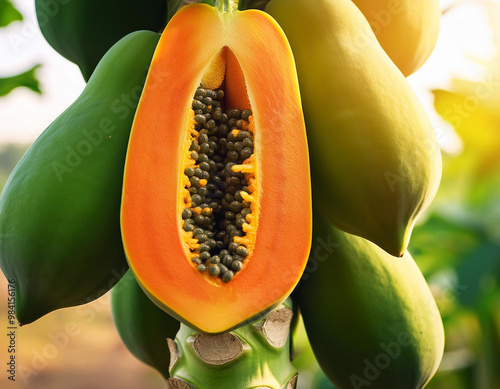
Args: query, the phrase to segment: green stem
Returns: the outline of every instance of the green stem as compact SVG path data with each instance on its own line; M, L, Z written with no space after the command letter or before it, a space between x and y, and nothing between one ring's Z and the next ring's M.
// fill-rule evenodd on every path
M238 6L239 0L216 0L215 2L215 6L221 13L224 12L232 13L238 10Z

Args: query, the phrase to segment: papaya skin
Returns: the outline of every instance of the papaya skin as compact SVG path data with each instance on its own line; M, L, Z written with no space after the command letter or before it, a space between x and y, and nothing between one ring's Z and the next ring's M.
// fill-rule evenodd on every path
M169 376L169 350L166 338L174 338L180 327L180 323L154 304L143 291L129 270L121 280L111 289L111 305L114 324L123 342L127 348L135 357L159 371L166 380Z
M159 39L159 34L146 31L131 33L115 45L103 58L80 97L45 130L26 153L11 175L0 197L0 265L7 279L14 279L16 283L16 317L23 324L27 324L56 309L86 303L99 297L111 288L126 271L127 265L122 246L119 219L122 178L127 146L134 113L154 50Z
M146 30L161 32L166 24L168 16L168 0L144 0L140 1L132 0L68 0L64 1L44 0L35 0L36 13L40 28L46 40L57 52L70 61L78 65L86 82L87 82L99 61L111 46L123 37L133 31Z
M313 232L313 245L309 264L302 281L293 296L294 302L298 303L314 353L324 372L334 384L341 388L368 387L375 389L414 389L423 388L436 372L442 357L444 345L444 332L440 315L428 285L410 254L406 252L402 258L394 258L369 241L343 232L332 226L315 212ZM365 375L367 363L382 365L376 378Z
M292 47L297 65L310 151L312 182L316 208L334 225L347 232L369 239L394 256L401 256L406 249L416 219L432 200L438 188L441 175L441 155L434 131L427 115L404 77L379 45L362 14L350 0L272 0L265 9L277 20L285 32Z
M181 322L201 332L214 334L224 332L262 316L287 298L298 281L307 261L311 236L311 196L307 142L293 57L285 36L277 24L264 12L253 10L233 13L219 13L215 8L202 4L193 4L182 9L171 19L157 48L135 118L126 161L121 217L123 242L129 264L136 278L152 300ZM193 96L216 54L224 47L229 48L241 66L254 118L258 191L258 219L253 249L245 260L244 268L228 283L223 285L210 282L198 272L193 264L183 237L181 224L183 176L184 144L189 126ZM245 85L238 84L234 73L227 72L225 82L232 91L245 89ZM283 233L284 221L296 227L293 236ZM205 39L200 40L197 33L204 30ZM279 102L274 107L269 101ZM230 100L227 108L233 108ZM293 207L292 213L287 204Z
M368 21L380 44L387 54L406 77L418 70L425 62L431 54L436 44L439 33L441 12L439 0L421 0L417 1L399 0L352 0L362 12Z

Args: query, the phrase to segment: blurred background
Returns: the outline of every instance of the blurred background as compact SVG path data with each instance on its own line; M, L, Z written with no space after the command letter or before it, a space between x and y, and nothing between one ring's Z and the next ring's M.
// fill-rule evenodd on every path
M412 238L410 250L431 287L443 317L446 334L445 354L440 369L427 388L434 389L500 389L500 2L496 0L441 0L443 12L441 31L435 51L424 66L408 79L433 121L443 154L444 166L442 184L431 209L421 218ZM6 327L7 282L0 276L0 323L2 330L0 353L2 387L45 389L138 389L164 388L164 383L160 375L134 358L123 346L114 328L110 314L109 294L92 303L51 313L32 324L18 329L17 346L17 381L6 383L7 339L3 332ZM44 40L36 22L33 0L0 0L0 190L11 171L28 147L45 128L78 97L85 84L78 67L57 54ZM294 363L300 372L299 389L333 389L317 365L301 325L295 337L296 356Z

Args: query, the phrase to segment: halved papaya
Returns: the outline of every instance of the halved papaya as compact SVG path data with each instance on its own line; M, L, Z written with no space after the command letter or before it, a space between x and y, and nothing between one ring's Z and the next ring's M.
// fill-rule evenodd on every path
M204 4L193 4L182 9L170 21L156 50L135 118L126 161L122 207L122 234L127 258L137 280L152 300L169 313L191 327L206 333L220 333L237 327L244 322L259 318L285 300L297 283L306 264L311 242L311 194L307 142L294 59L284 33L269 15L257 10L225 12Z

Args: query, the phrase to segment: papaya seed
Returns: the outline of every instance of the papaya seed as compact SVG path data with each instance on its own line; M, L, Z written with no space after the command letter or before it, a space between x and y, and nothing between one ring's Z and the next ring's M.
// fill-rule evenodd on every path
M199 243L203 243L207 241L208 238L206 234L201 234L194 236L196 240L197 239Z
M231 269L237 272L238 271L240 271L243 267L243 263L240 261L234 260L231 265Z
M252 114L251 110L246 109L244 110L243 110L241 114L241 118L246 121L248 121L249 118Z
M200 254L200 258L203 260L204 258L209 259L205 257L207 256L203 256L201 255L205 252L207 252L211 249L210 248L209 246L205 244L201 244L199 247Z
M195 268L201 273L206 271L206 266L203 264L200 264Z
M192 106L194 109L198 109L205 110L207 108L205 104L202 103L202 102L195 99L196 100L193 100Z
M193 231L194 229L194 225L190 223L184 223L183 228L185 231L190 232L188 231Z
M218 265L216 264L211 264L208 269L210 277L211 276L218 276L220 272L220 269Z
M234 275L234 272L230 270L228 270L223 274L222 279L222 281L225 283L230 282Z
M202 262L200 258L198 257L193 257L192 260L193 264L194 263L198 265L203 263Z
M220 262L220 257L217 255L212 256L210 259L207 260L208 263L213 264L219 264Z
M226 266L231 266L231 265L233 261L232 256L228 255L225 255L222 260L222 263Z
M202 124L206 122L207 120L205 116L203 115L197 114L199 115L195 115L195 118L194 118L196 122Z
M228 271L228 269L224 264L220 263L219 262L218 266L220 270L220 272L219 276L222 277L223 274L227 271Z
M199 151L202 153L207 153L210 149L209 145L208 143L204 143L200 145Z
M248 255L248 251L246 247L241 245L236 249L236 254L240 255L242 257L246 257Z
M182 213L182 216L183 220L190 219L192 215L192 211L189 209L184 209Z

